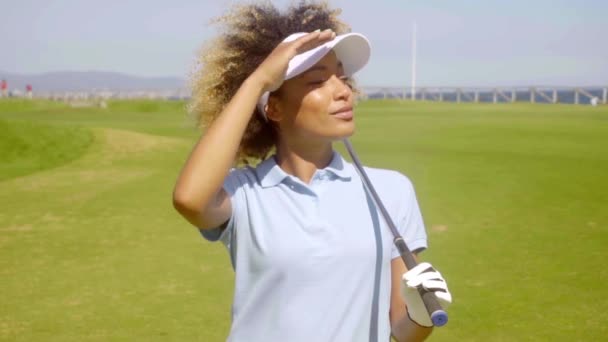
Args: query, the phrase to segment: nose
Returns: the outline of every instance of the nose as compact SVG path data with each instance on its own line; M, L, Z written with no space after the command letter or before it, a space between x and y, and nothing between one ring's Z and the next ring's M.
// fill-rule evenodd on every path
M337 100L349 100L352 95L352 90L350 85L346 81L335 75L333 75L332 78L334 81L335 86L334 91L334 98Z

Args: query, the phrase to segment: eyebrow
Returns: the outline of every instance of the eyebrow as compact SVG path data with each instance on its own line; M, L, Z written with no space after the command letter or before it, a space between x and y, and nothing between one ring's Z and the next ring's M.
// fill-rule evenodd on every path
M328 69L327 66L321 65L316 65L305 71L304 73L307 73L315 71L325 71ZM343 68L343 64L340 60L337 65L338 69Z

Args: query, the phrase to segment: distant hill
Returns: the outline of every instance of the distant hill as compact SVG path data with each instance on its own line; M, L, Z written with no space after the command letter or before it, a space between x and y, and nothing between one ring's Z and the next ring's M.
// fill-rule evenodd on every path
M176 77L141 77L115 72L93 71L78 72L76 71L64 71L35 74L19 74L0 71L0 79L6 79L10 89L18 89L24 91L26 84L31 84L35 91L80 91L103 90L118 91L141 90L173 90L184 89L186 86L186 80Z

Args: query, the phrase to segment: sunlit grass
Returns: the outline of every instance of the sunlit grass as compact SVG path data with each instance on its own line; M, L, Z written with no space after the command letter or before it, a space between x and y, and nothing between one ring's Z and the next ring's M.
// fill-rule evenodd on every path
M229 326L234 276L224 246L203 242L198 233L174 212L171 205L172 184L198 135L181 102L130 101L110 102L108 108L73 108L56 102L0 101L0 129L8 133L0 137L0 204L0 340L41 341L126 340L225 341ZM603 262L607 259L608 231L608 108L559 105L414 103L373 101L361 103L356 112L357 133L351 140L365 165L396 169L413 179L429 234L430 249L421 256L438 267L447 279L454 296L449 325L434 332L431 341L598 341L608 334L605 282L608 278ZM28 162L44 160L47 164Z

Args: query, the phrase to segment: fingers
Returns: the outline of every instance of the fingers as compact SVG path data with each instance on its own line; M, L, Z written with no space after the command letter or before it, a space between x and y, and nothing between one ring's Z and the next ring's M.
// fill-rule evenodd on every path
M409 287L410 289L414 289L421 287L428 291L434 292L439 299L445 303L452 303L452 298L448 288L447 283L440 273L433 268L429 263L421 263L403 275L403 279L402 286Z
M406 303L408 315L411 320L422 326L431 327L433 323L429 312L423 299L420 289L433 293L444 311L452 302L452 296L448 289L447 283L438 271L433 268L433 266L428 263L423 262L414 267L403 275L401 285L401 294Z
M437 297L441 304L444 309L447 308L447 305L452 303L452 296L450 292L437 291L436 293L435 291L435 296Z
M413 279L409 280L406 282L408 286L412 287L416 287L422 284L423 286L432 281L439 281L444 282L444 280L439 272L426 272L421 274Z
M432 279L434 280L429 280L425 281L420 284L423 288L429 291L438 292L447 292L447 285L444 280L438 280Z
M273 91L279 88L283 82L283 78L288 68L289 61L297 55L334 39L336 35L333 31L329 30L322 31L318 30L304 35L293 41L281 43L276 47L258 68L255 72L257 76L261 81L264 91Z
M293 43L296 53L299 54L317 47L335 38L336 35L337 34L330 29L322 31L315 31L296 39Z
M416 278L422 273L433 270L434 272L433 266L426 262L422 262L404 274L403 278L406 282L412 280Z

